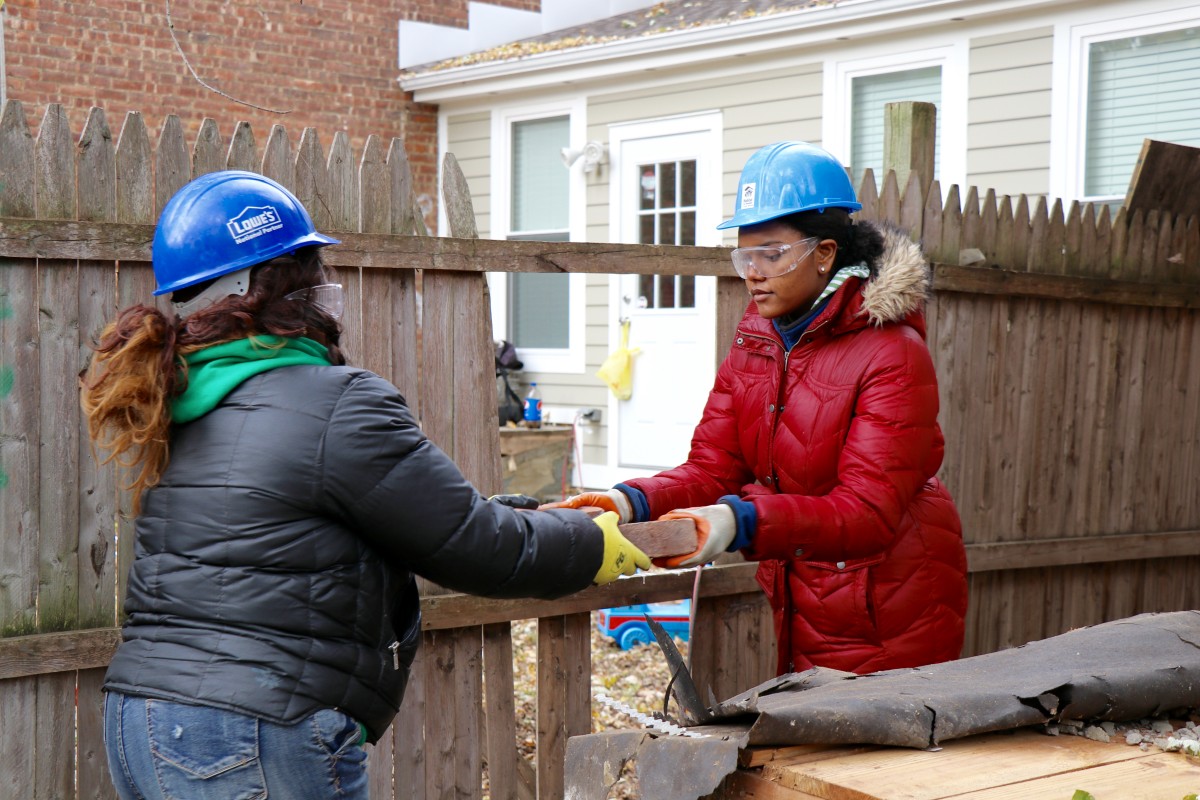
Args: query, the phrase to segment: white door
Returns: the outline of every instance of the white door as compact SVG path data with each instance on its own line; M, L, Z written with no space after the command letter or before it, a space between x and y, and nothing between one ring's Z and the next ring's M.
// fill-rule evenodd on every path
M633 361L632 397L625 401L610 400L609 466L617 481L678 465L686 459L692 435L711 388L715 371L715 278L671 275L615 275L611 306L612 346L618 346L622 320L629 320L629 346L641 350ZM719 114L702 114L610 128L610 157L612 161L613 225L617 241L646 244L683 245L719 245L721 144Z

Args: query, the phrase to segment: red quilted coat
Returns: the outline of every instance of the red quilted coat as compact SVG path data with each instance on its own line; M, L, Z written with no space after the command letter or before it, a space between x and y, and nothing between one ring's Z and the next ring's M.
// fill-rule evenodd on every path
M943 438L937 422L939 388L926 342L923 309L929 286L929 268L919 248L899 232L885 231L885 252L869 279L849 278L789 353L771 322L760 317L752 302L741 322L694 435L687 463L653 477L625 482L645 493L652 519L672 509L705 505L731 493L753 504L758 518L753 540L741 553L760 562L757 577L773 607L781 673L820 666L861 673L957 659L962 645L967 597L966 562L959 517L952 499L935 475L943 459Z

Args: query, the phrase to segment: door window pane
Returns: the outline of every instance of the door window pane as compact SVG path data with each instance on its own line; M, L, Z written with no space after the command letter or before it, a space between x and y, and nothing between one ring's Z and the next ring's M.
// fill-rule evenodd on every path
M940 65L912 70L857 77L852 79L851 170L854 185L859 185L863 174L867 168L873 169L878 182L882 183L885 117L885 107L887 103L912 101L933 103L938 109L938 129L940 129L941 86L942 82ZM940 135L935 138L934 177L938 177L938 163L940 156Z
M1089 197L1124 198L1145 138L1200 147L1200 28L1193 28L1096 43L1089 46L1086 160L1083 193Z
M639 244L694 245L696 241L695 203L696 199L696 160L685 160L639 165ZM690 308L695 306L694 276L642 276L639 286L647 308L669 309L676 308Z

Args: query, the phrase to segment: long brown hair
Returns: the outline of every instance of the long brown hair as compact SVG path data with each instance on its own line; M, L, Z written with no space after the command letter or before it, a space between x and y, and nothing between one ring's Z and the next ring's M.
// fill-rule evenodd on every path
M81 404L88 421L88 431L93 447L109 453L99 463L117 462L131 474L126 488L134 490L134 513L140 509L141 493L158 482L167 467L171 401L186 388L187 375L182 356L211 345L255 335L308 336L327 346L332 364L346 364L340 345L340 325L311 303L285 299L290 292L329 282L317 248L305 248L254 267L247 294L227 297L180 320L153 307L139 304L125 309L103 329L99 341L92 345L93 357L81 376ZM188 288L193 296L208 283ZM186 299L185 292L176 292L172 299Z

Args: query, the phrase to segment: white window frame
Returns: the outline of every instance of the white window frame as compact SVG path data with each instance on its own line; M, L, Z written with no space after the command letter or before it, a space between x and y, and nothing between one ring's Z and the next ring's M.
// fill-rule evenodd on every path
M941 137L938 170L938 182L944 193L952 185L966 185L966 171L969 45L965 37L960 42L930 43L917 49L881 55L868 54L868 50L850 51L846 57L825 61L823 79L825 112L822 121L822 146L848 166L852 148L852 82L856 78L937 66L941 68L941 102L938 111L939 133ZM875 175L877 185L881 184L884 175Z
M1060 198L1065 202L1097 200L1108 201L1109 197L1088 198L1085 191L1089 58L1090 45L1097 43L1165 32L1200 25L1200 10L1195 6L1152 12L1153 8L1163 6L1150 0L1140 0L1135 4L1124 5L1117 16L1112 8L1104 10L1108 17L1098 20L1099 12L1089 19L1057 24L1054 30L1054 60L1052 86L1051 153L1049 180L1050 196Z
M507 239L511 232L511 156L513 124L521 121L564 116L569 116L569 147L582 147L586 141L586 101L582 96L536 104L524 104L494 108L491 115L490 236L495 239ZM585 356L586 310L586 273L571 273L568 279L568 346L564 348L517 348L526 372L583 374L586 370ZM581 162L570 168L569 187L568 238L573 242L586 239L586 179ZM495 339L508 339L510 327L507 309L508 273L488 273L494 334Z

